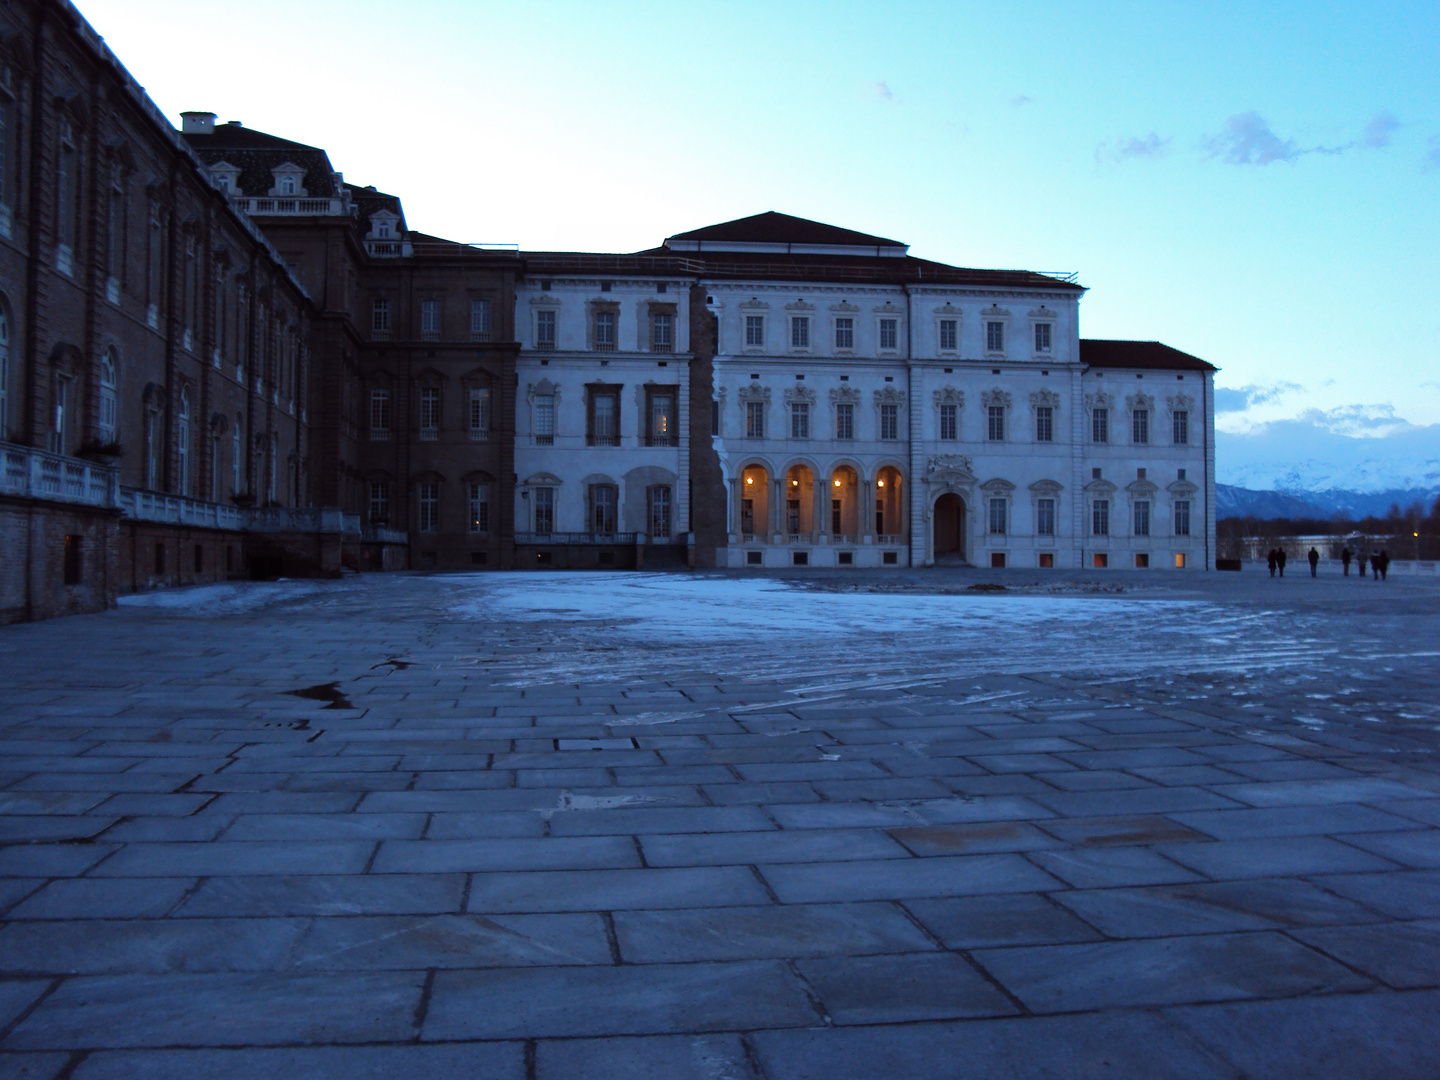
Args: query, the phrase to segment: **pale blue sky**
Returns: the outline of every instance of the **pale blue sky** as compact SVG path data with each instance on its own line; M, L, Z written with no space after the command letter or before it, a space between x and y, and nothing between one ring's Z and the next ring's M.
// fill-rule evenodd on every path
M326 149L349 180L401 195L411 227L462 241L514 241L525 247L628 251L655 245L668 234L773 208L901 240L917 255L969 266L1077 271L1090 292L1081 304L1084 336L1156 338L1217 363L1228 388L1281 386L1279 393L1230 395L1222 427L1293 417L1349 434L1440 423L1440 64L1440 7L1434 4L957 3L537 3L248 0L243 6L194 0L85 0L79 6L168 116L193 108Z

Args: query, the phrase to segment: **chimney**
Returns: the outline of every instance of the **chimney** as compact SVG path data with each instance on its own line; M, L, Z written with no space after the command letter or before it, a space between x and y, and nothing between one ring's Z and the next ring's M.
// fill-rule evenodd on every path
M182 134L210 135L214 133L216 114L209 112L182 112Z

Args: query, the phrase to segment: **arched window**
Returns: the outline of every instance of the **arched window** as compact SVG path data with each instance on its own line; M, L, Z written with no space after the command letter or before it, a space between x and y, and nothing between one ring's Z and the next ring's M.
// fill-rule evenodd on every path
M101 358L99 381L99 438L102 443L113 443L117 437L117 371L118 367L116 351L111 347Z
M190 474L191 442L191 420L188 390L181 390L177 418L177 457L179 494L187 496L191 494Z

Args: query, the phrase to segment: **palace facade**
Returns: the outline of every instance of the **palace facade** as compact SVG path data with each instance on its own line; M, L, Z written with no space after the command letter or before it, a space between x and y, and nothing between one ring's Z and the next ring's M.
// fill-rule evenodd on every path
M639 253L536 252L456 243L410 229L398 197L347 182L322 149L190 112L177 132L67 0L17 0L0 9L0 453L0 620L102 608L124 591L238 576L372 568L925 566L1210 568L1215 528L1212 365L1156 342L1083 340L1074 275L960 268L913 257L904 243L773 212L681 233Z

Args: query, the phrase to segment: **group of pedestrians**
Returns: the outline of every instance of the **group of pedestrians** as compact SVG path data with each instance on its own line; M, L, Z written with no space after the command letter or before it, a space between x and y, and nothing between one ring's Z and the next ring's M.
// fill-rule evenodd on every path
M1366 577L1367 562L1372 571L1374 580L1387 580L1390 560L1387 552L1380 550L1367 553L1363 551L1355 552L1348 547L1343 548L1340 555L1345 576L1349 576L1352 561L1358 562L1359 577ZM1284 577L1287 555L1283 547L1276 547L1267 552L1267 564L1271 577ZM1307 556L1312 577L1317 577L1320 554L1313 546Z

